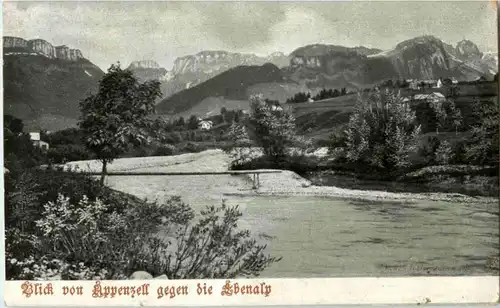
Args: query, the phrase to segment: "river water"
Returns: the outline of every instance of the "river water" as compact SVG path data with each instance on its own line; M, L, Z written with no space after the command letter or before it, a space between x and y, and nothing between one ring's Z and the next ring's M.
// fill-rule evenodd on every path
M442 276L456 275L475 275L496 274L485 267L487 258L498 255L499 243L498 237L499 231L498 204L465 204L442 202L421 201L417 203L382 201L357 201L318 197L241 197L229 196L225 202L229 205L238 205L244 214L239 227L250 229L255 236L268 245L268 252L275 256L283 256L282 260L265 270L261 276L281 278L290 277L381 276L436 275Z

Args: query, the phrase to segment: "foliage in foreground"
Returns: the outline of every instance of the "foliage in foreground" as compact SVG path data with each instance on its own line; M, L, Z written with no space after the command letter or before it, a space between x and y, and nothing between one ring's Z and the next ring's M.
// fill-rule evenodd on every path
M265 246L257 243L247 230L239 231L237 223L241 215L237 208L224 206L212 207L201 213L200 219L196 219L193 210L176 196L161 204L126 200L104 194L100 191L88 191L96 197L89 198L84 194L77 198L78 192L85 191L90 187L73 188L72 193L66 195L60 194L52 200L42 204L39 200L46 200L50 194L43 194L39 190L43 184L36 181L36 176L29 181L17 180L16 185L8 185L6 200L6 269L7 279L96 279L124 279L135 271L144 270L156 276L166 275L171 279L208 278L226 278L256 276L269 265L280 260L264 254ZM30 209L32 213L19 220L21 209ZM103 189L96 182L94 188ZM20 198L21 192L28 196Z

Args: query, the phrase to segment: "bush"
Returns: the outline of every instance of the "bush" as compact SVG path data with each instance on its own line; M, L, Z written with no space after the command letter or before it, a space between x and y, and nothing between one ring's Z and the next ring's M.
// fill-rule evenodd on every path
M67 162L72 161L87 160L92 159L92 154L86 150L85 146L81 145L68 144L50 148L48 152L48 158L51 163L63 164Z
M28 134L19 135L12 135L4 139L4 155L5 159L4 164L8 169L19 167L20 168L30 168L47 162L47 157L46 152L37 147L33 146L32 142Z
M45 204L42 216L36 223L36 236L27 236L14 229L8 229L6 260L7 279L97 279L124 279L136 270L145 270L155 276L166 275L171 279L198 279L247 277L256 276L269 265L281 259L263 254L266 246L257 244L256 240L252 239L248 230L237 231L237 222L241 214L236 207L217 207L211 206L201 213L201 219L193 223L194 214L191 209L177 198L173 198L165 205L145 204L145 206L131 207L121 213L111 211L110 206L98 199L92 201L85 196L77 203L71 203L70 198L59 195L56 201ZM159 236L160 232L170 234L169 239ZM17 253L29 250L29 255ZM24 244L29 249L19 250Z
M179 147L180 152L195 153L201 152L206 150L209 148L205 145L203 145L196 143L192 142L188 142L183 146Z
M77 202L85 195L91 198L101 197L114 205L109 189L100 187L99 183L92 178L79 173L69 173L51 169L47 170L31 169L19 171L11 171L5 176L6 190L5 197L6 227L15 227L28 232L33 231L33 221L41 218L43 207L47 202L56 200L60 192L71 197L71 202ZM123 207L122 202L116 202L117 208Z
M434 136L429 136L431 137L428 137L426 142L419 150L419 155L424 158L426 166L427 165L433 165L437 163L436 158L436 152L440 146L442 144L441 143L440 139Z
M177 152L177 150L175 146L168 144L163 144L165 145L161 145L155 150L153 155L156 156L168 156L175 155Z
M443 165L447 165L452 159L452 153L453 155L452 149L450 145L447 141L443 141L436 150L435 155L435 161L439 164Z
M467 146L466 142L462 141L458 142L456 142L452 147L452 156L451 163L454 164L469 164L469 162L467 159Z

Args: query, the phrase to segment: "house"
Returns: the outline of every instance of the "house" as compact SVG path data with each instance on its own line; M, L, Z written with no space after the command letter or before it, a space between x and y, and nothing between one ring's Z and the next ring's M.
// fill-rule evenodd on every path
M423 101L431 103L435 103L444 101L446 99L444 95L438 92L432 92L434 93L426 94L416 94L413 98L414 101Z
M418 80L413 79L409 79L405 81L409 84L408 85L409 89L418 90L420 89L420 84Z
M440 78L436 83L437 84L433 87L435 88L440 88L444 85L443 84Z
M41 140L40 137L40 133L38 132L30 132L29 135L30 135L30 139L32 142L33 146L37 147L43 150L47 150L49 149L49 145L48 143Z
M314 99L310 98L308 98L308 103L313 103L314 101Z
M272 111L282 111L283 109L281 106L277 105L272 105L271 108Z
M429 94L429 100L432 102L441 102L446 100L446 98L442 93L436 92L432 92L434 93Z
M213 124L213 122L209 120L203 120L198 123L198 125L199 129L204 130L210 130L212 128Z

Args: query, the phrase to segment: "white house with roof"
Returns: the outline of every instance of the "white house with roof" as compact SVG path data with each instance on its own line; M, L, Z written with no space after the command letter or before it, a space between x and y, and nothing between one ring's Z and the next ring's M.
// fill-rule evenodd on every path
M30 135L30 139L32 142L33 146L37 147L43 150L47 150L49 149L49 145L48 143L41 140L39 132L30 132L29 135Z
M424 101L434 103L441 102L446 100L446 98L442 93L436 92L432 92L434 93L426 94L416 94L413 98L412 100L415 101Z
M213 126L213 122L209 120L203 120L198 123L198 125L199 129L204 130L210 130Z

